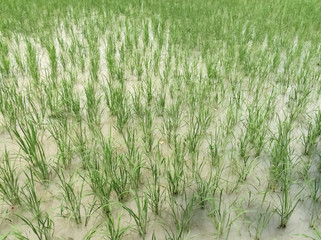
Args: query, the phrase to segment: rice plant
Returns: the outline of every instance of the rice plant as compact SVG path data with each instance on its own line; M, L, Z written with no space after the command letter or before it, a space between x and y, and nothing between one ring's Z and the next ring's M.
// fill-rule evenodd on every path
M195 200L195 196L193 194L190 198L185 194L184 194L182 203L179 203L178 200L173 197L170 198L170 204L171 214L175 224L177 231L180 232L188 231L191 220L193 216L194 204Z
M31 168L33 168L37 177L47 185L50 178L51 172L50 166L47 161L46 155L42 145L38 138L38 130L34 123L28 121L24 124L19 124L19 128L12 129L12 131L17 140L17 142L21 148L25 155L25 159L28 163Z
M107 217L107 224L108 234L108 239L113 240L119 240L123 239L123 237L130 228L130 226L125 227L121 227L120 225L121 221L121 216L120 214L117 218L117 221L116 221L110 216Z
M75 191L74 187L75 189L74 183L72 180L72 175L69 180L66 179L64 174L63 171L58 169L56 173L60 181L60 189L62 189L62 198L64 202L64 203L61 207L61 212L62 216L66 210L72 219L73 218L77 225L82 223L81 209L82 207L83 184L82 182L81 188L79 192Z
M2 197L5 202L11 205L19 205L21 202L20 190L20 186L18 182L19 174L18 174L15 166L10 163L9 154L7 150L5 148L5 152L3 158L2 156L2 161L3 163L1 167L0 165L0 192Z
M137 230L140 236L144 239L146 234L148 222L149 221L148 216L148 198L146 194L143 196L138 196L137 193L135 194L133 194L134 200L136 204L137 210L135 213L131 208L130 208L124 205L123 206L123 207L129 214L134 220L136 224Z

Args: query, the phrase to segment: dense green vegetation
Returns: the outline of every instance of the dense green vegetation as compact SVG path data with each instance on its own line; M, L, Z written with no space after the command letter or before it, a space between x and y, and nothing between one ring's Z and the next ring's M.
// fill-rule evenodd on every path
M182 0L130 0L67 1L63 0L2 0L0 6L0 232L0 239L36 239L40 240L61 239L254 239L320 239L321 173L320 145L321 125L320 95L321 91L321 2L316 0L277 0L273 1L235 0L228 1Z

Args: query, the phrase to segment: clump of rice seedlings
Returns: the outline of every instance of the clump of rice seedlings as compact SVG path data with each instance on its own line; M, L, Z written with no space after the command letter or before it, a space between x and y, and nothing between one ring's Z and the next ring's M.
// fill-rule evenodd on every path
M116 222L112 216L107 216L107 221L106 225L107 229L107 238L110 240L121 240L124 236L128 230L130 230L131 227L130 226L124 227L121 226L121 215L118 215L117 220Z
M97 96L95 87L94 82L89 81L85 89L86 101L87 122L87 123L90 129L100 128L101 122L100 102L101 98Z
M78 193L75 189L74 183L72 180L72 175L69 180L66 180L63 170L59 169L57 170L56 171L57 175L60 181L59 185L62 190L62 199L64 203L61 207L61 215L64 216L64 212L66 211L68 215L72 218L73 218L77 225L82 223L81 209L82 205L83 189L83 183L82 183L80 191Z
M144 82L145 85L144 88L146 92L145 93L146 101L148 106L151 106L152 101L154 97L153 95L153 91L152 80L150 76L147 76L145 81ZM145 68L148 69L148 67ZM147 62L146 63L147 65Z
M79 94L75 93L73 89L76 81L76 76L71 73L70 72L69 79L65 78L62 79L61 83L62 85L59 92L60 100L62 107L63 111L67 113L72 114L76 117L77 121L81 121L81 115L80 98ZM53 109L57 108L54 104Z
M109 173L110 173L109 168L103 164L105 162L100 162L97 155L93 154L94 155L86 155L90 159L94 159L91 163L89 160L86 164L87 174L84 178L90 187L93 193L94 198L98 200L100 204L102 210L105 215L109 215L111 210L110 207L110 198L111 192L113 189L110 182L111 182L111 177Z
M304 154L306 155L310 155L311 153L315 148L316 142L318 137L321 133L321 111L319 110L315 117L315 124L314 124L311 122L309 122L308 126L307 133L302 135L302 137L304 148Z
M274 137L274 145L272 148L271 158L270 173L271 178L270 181L270 189L276 189L276 187L281 187L281 193L277 194L280 202L280 206L276 209L276 213L280 216L280 228L285 228L290 218L293 213L299 202L298 195L299 197L300 192L294 196L291 196L291 186L293 183L293 167L291 154L291 150L289 145L291 140L290 137L291 127L291 123L287 121L281 122L280 120L278 127L278 137Z
M171 211L171 215L174 221L177 231L180 232L188 231L189 229L191 220L193 216L195 200L196 200L195 196L193 194L190 198L185 193L182 200L184 202L180 204L179 200L174 197L170 197L170 203L169 203Z
M309 98L308 98L311 92L311 89L308 83L307 82L303 82L298 84L300 85L292 91L291 90L288 103L288 107L290 111L290 118L292 118L294 120L298 117L300 113L304 112L304 111L306 108Z
M313 227L317 223L320 218L320 211L319 207L321 198L321 180L318 176L317 178L313 179L312 180L307 182L307 183L309 190L311 201L311 214L310 227Z
M248 135L245 133L240 139L238 145L238 156L239 160L236 160L234 161L236 170L238 177L238 182L242 182L246 181L247 177L249 174L252 168L254 161L254 159L251 159L249 151L249 143L250 143Z
M26 184L23 188L21 193L23 198L22 197L23 202L23 206L27 208L36 218L40 216L41 214L40 206L40 202L41 202L36 193L34 177L33 173L30 168L29 170L30 176L25 171L24 173L27 179L27 183Z
M17 215L32 231L36 236L38 240L50 240L55 238L53 238L54 232L54 224L52 220L46 212L45 215L35 219L35 223L27 218L23 216ZM23 236L20 231L17 231L13 233L15 237L18 237L18 239L30 239L24 236Z
M101 208L103 212L106 216L110 214L111 209L110 208L110 196L112 189L110 185L108 183L108 179L106 179L106 177L101 176L101 174L96 170L90 172L89 175L90 179L90 183L89 183L94 194L94 196L100 203Z
M73 154L71 140L69 134L70 126L67 119L62 119L59 121L51 121L48 129L56 143L58 147L58 162L57 162L59 166L63 166L64 168L68 168L70 165L72 160Z
M270 203L267 208L263 208L265 207L263 206L265 202L267 194L267 191L265 191L264 195L261 202L260 207L256 213L256 217L255 234L255 239L258 240L260 239L264 230L265 230L274 214L275 214L275 212L272 208Z
M138 81L141 81L143 76L144 71L143 64L143 60L144 62L142 55L138 52L137 51L134 57L134 61L136 72L137 77Z
M169 107L165 108L164 112L163 121L163 125L162 130L165 136L168 143L171 144L177 136L177 131L180 125L182 112L181 111L181 100L178 99L175 103L172 103Z
M18 183L18 179L20 174L17 172L15 166L12 166L10 162L9 155L7 149L5 149L5 153L2 159L1 157L2 163L0 166L0 192L3 200L7 203L11 205L18 205L21 203L20 194L20 187Z
M33 219L31 220L26 217L19 215L17 215L23 222L31 228L32 232L36 235L39 240L49 239L53 239L54 227L53 221L50 218L47 212L42 212L40 208L41 200L37 197L34 179L32 170L29 170L29 176L25 171L25 175L27 179L27 182L23 189L22 194L22 205L27 208L30 213L32 213ZM22 236L21 232L18 231L13 234L16 236Z
M157 101L156 106L156 111L158 115L158 116L162 116L164 115L166 100L166 93L163 88L161 91L163 92L159 93L157 97L156 96Z
M26 110L26 104L25 97L22 96L17 89L18 87L17 83L12 83L9 84L3 81L4 82L0 82L1 86L0 90L0 110L4 118L4 123L9 133L11 134L11 129L16 127L18 122L21 118L22 114L24 114Z
M316 236L310 236L303 234L301 235L309 239L316 240L321 240L321 233L315 225L314 230L314 235Z
M186 185L186 181L184 172L185 160L185 153L186 155L185 145L181 140L175 139L174 140L174 151L171 157L167 159L166 168L166 177L168 185L168 190L171 195L176 195L182 192L184 192Z
M117 155L113 160L115 161L112 166L112 170L113 174L112 173L110 185L112 189L116 192L119 201L123 201L125 198L126 194L128 194L130 189L130 183L131 173L127 166L127 163L124 156L122 155ZM134 171L136 170L131 170Z
M190 124L188 132L186 138L187 147L192 159L192 169L194 172L196 167L197 153L198 149L201 144L204 137L204 135L210 124L211 120L211 115L210 110L201 106L197 115L192 114L190 118Z
M253 104L255 105L247 107L248 113L248 117L246 125L246 135L251 143L255 149L255 156L259 156L262 151L265 144L265 137L267 133L267 129L265 123L265 122L269 115L267 109L264 109L263 106L258 106L257 104Z
M161 215L161 209L164 202L165 189L162 190L160 181L161 173L160 167L158 162L156 160L156 163L152 163L150 167L150 169L152 173L152 178L151 182L147 185L147 194L149 202L150 207L153 213L157 215Z
M137 88L131 96L132 106L133 104L133 110L136 115L139 119L143 119L142 118L144 114L144 107L142 103L142 97L141 88Z
M38 130L34 123L27 120L25 124L19 123L19 129L16 128L12 129L12 131L17 140L18 145L20 146L22 150L25 154L25 159L33 170L37 178L46 184L48 184L51 175L51 171L50 166L47 162L45 152L41 143L38 138Z
M208 157L211 164L214 167L220 166L222 162L223 153L221 152L225 145L222 135L221 136L218 129L216 129L214 133L214 136L211 136L208 145Z
M218 177L215 172L215 174L214 178L211 171L210 175L207 180L201 176L200 172L196 172L195 176L196 190L195 188L196 196L198 197L201 208L204 209L207 202L209 198L215 194L217 186L217 181L219 181L220 180L216 179Z
M122 132L124 127L127 123L129 120L131 112L130 107L129 109L128 99L126 96L126 92L124 88L124 87L117 86L117 84L115 84L109 81L108 84L108 89L104 88L105 97L107 105L112 115L116 117L117 123L117 128L119 132Z
M302 190L295 195L296 196L291 196L291 186L293 183L293 179L291 175L291 171L290 166L287 166L283 171L282 176L280 176L281 186L281 193L278 194L278 196L280 204L278 208L277 207L276 212L280 217L280 228L285 228L290 218L297 206L299 202L299 196Z
M134 220L136 224L137 230L142 239L145 239L145 237L149 220L148 217L148 198L146 193L142 196L138 196L138 194L137 193L133 193L134 201L135 201L137 210L135 212L130 208L124 205L123 206L123 207L129 214Z
M99 62L100 54L98 48L97 50L97 46L93 46L95 47L91 47L90 52L91 52L90 61L90 76L92 81L94 82L98 82L98 76L99 66Z
M229 239L229 236L232 225L244 212L239 212L236 216L232 216L231 211L231 206L233 206L235 202L235 200L228 208L227 206L223 201L223 189L221 189L220 194L218 199L212 198L208 199L211 206L211 209L209 215L213 221L214 226L216 230L216 235L219 239L225 235L225 239Z
M54 44L55 43L50 42L46 42L45 45L45 47L47 51L49 56L50 66L50 78L55 82L58 76L58 62L56 48Z
M44 94L40 93L36 98L32 97L29 93L26 97L26 106L28 106L28 110L25 113L29 118L32 122L39 124L43 123L46 115L47 109L44 98ZM40 106L41 107L36 106L38 105L38 101Z
M40 77L38 63L37 54L36 50L28 40L27 42L27 62L28 72L32 78L33 82L32 83L35 88L38 88L40 83Z
M151 154L153 149L154 139L153 119L153 113L151 108L150 107L146 107L142 119L140 119L140 122L139 122L143 132L143 136L142 139L144 143L146 153Z
M83 205L84 211L85 213L85 217L84 226L87 227L90 220L93 215L96 211L100 209L100 205L99 207L97 203L99 201L95 200L91 203L90 203L86 206Z
M269 184L270 188L274 190L282 184L281 177L283 176L287 178L290 173L291 161L291 152L289 144L291 140L290 137L291 127L291 123L286 121L284 122L279 121L278 128L278 136L273 136L272 140L274 143L272 147L271 153L270 172L270 177Z

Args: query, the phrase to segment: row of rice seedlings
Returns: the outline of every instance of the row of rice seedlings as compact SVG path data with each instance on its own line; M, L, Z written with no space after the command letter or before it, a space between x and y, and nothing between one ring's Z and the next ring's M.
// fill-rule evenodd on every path
M90 140L85 139L83 131L84 126L79 128L78 138L79 142L75 144L79 155L81 155L85 171L89 173L86 180L93 186L108 189L106 193L101 194L100 200L104 198L103 204L109 205L110 191L115 191L120 201L124 200L124 195L130 188L137 189L140 182L140 171L142 163L141 155L134 145L131 143L137 134L124 131L130 111L128 107L127 100L123 105L122 101L115 100L110 101L108 107L117 102L122 107L116 108L117 125L118 131L124 134L128 147L128 153L124 154L113 153L108 161L110 167L106 167L104 162L100 162L98 150L90 151ZM197 148L201 145L202 136L205 131L200 131L199 123L204 117L206 123L207 114L202 115L195 119L196 114L195 109L197 105L193 103L195 94L191 91L186 98L191 98L189 103L191 115L194 118L188 122L189 128L186 139L187 143L176 143L181 136L177 136L177 130L180 124L180 117L175 117L180 115L181 110L179 100L173 111L173 120L168 121L167 116L163 118L168 142L174 144L174 154L168 160L165 171L171 195L177 195L185 191L186 179L183 169L190 168L184 159L187 151L193 154L192 170L195 179L198 179L199 188L198 192L203 196L202 199L206 199L206 189L200 175L200 168L198 162ZM141 60L137 60L137 73L144 82L144 87L142 93L146 102L147 106L142 108L139 99L135 108L141 120L140 124L143 130L143 141L145 145L145 151L149 156L153 151L153 146L155 145L153 128L155 127L154 114L151 107L154 103L153 83L147 76L145 81L143 75L144 69L147 73L151 69L150 65L146 62L142 65ZM97 91L90 82L85 89L87 107L86 110L87 122L89 127L98 125L100 113L99 110L99 104L100 98L95 95ZM232 84L232 90L233 98L230 100L231 104L227 115L228 123L226 126L227 135L232 134L233 128L239 121L240 115L239 108L241 104L242 93L238 86ZM114 49L109 58L112 79L116 79L119 83L123 96L126 96L125 87L124 68L115 64L114 57L117 51L120 51L120 59L125 60L125 51L123 45L118 50ZM89 32L86 36L92 56L90 62L90 72L93 82L97 81L98 75L98 65L96 56L95 33ZM243 173L241 179L245 180L248 173L248 154L247 150L248 144L248 138L252 139L252 143L257 141L253 140L255 133L249 137L246 132L241 139L239 149L240 155L244 161L245 170L240 172ZM29 71L33 78L36 86L43 87L38 80L39 69L32 69L31 62L37 66L36 54L29 43ZM251 56L246 57L249 50L240 48L241 54L240 58L243 64L242 67L245 73L251 75L253 71L251 64ZM220 154L218 148L223 149L222 144L220 139L215 139L215 142L211 149L212 162L216 165ZM145 42L144 48L144 52L147 52L147 48L150 44L149 27L145 23L143 42ZM190 75L185 66L185 83L188 88L193 88L196 84L189 83ZM264 141L264 130L258 142L257 151L260 152ZM286 168L280 167L275 167L279 169L280 175L284 174ZM68 136L58 136L66 142L68 142ZM159 174L157 170L152 170L153 178ZM62 63L65 72L68 70L68 64ZM72 102L69 100L65 102L69 109ZM207 73L213 78L219 73ZM261 126L260 122L255 126L257 132ZM117 172L114 177L110 177L109 172ZM157 194L160 192L159 187L152 191ZM35 122L41 122L41 117L36 117ZM100 185L93 185L98 181L104 182ZM53 72L55 72L55 64L52 63ZM97 159L90 163L90 157ZM286 187L280 183L283 192ZM292 107L290 111L293 112L297 107ZM225 216L224 211L223 214L215 214L218 216ZM114 82L110 82L110 86L114 87ZM68 62L61 57L61 62ZM159 104L166 109L166 104ZM167 69L163 75L169 74ZM288 175L284 175L284 179L288 179ZM68 99L73 99L70 95L70 90ZM74 55L71 50L70 58ZM34 113L36 108L31 106ZM70 164L66 160L66 167ZM289 82L285 82L284 85L289 85ZM110 212L108 211L107 218L110 216ZM183 144L183 150L176 150L181 148ZM61 45L64 45L63 40L61 40ZM100 195L100 193L95 192L95 195ZM277 152L283 152L283 148ZM272 154L272 158L278 156ZM221 230L220 224L216 224ZM251 82L250 86L256 85ZM129 161L130 167L126 166ZM156 203L159 198L155 197ZM230 219L223 217L219 217L223 219ZM92 187L96 192L96 187ZM171 95L175 94L174 90ZM52 59L56 58L52 55ZM62 153L62 149L58 150ZM167 66L172 65L167 63ZM167 114L165 109L165 115Z

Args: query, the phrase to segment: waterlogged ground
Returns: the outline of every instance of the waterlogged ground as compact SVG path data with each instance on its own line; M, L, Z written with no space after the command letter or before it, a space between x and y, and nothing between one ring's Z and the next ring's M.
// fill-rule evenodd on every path
M127 13L93 11L89 14L76 9L69 9L63 18L57 18L51 23L56 27L45 33L28 34L21 31L0 31L1 80L0 85L0 148L1 154L0 189L1 202L0 229L3 239L58 239L283 239L304 239L308 236L315 237L320 226L321 166L319 137L321 133L320 90L321 70L320 45L311 33L303 37L301 32L283 36L241 19L233 31L228 26L233 19L223 7L214 17L228 20L226 27L220 26L219 37L213 38L207 50L200 39L196 48L173 41L178 34L172 26L176 20L162 20L161 16L141 17Z

